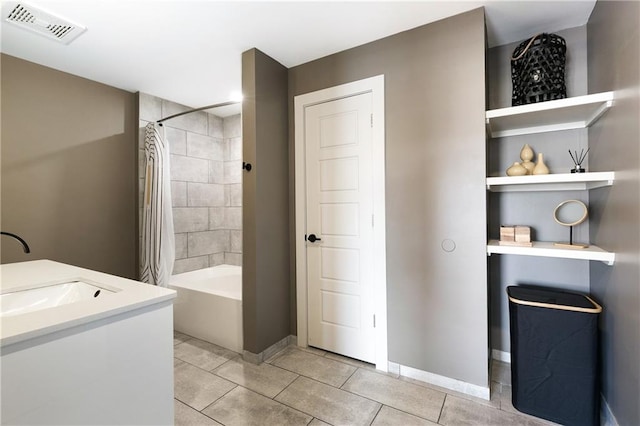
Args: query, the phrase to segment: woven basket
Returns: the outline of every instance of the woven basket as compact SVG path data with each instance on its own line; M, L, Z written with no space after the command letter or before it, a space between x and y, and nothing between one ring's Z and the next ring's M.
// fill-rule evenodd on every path
M566 43L563 38L555 34L541 33L523 42L514 50L511 60L511 70L513 90L512 95L512 105L514 106L565 98L567 97L564 75L565 73Z

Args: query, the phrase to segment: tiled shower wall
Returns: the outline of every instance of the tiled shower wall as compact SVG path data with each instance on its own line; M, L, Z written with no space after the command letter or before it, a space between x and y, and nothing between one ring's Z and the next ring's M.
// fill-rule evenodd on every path
M175 274L222 264L242 265L242 143L240 114L223 118L201 111L192 113L164 122L165 136L168 142L171 156L171 183L176 251L173 273ZM140 196L142 200L144 170L144 127L148 123L192 108L140 93Z

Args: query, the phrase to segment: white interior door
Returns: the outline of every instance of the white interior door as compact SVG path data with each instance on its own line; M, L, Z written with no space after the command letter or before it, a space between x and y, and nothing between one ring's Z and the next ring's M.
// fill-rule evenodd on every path
M372 363L376 361L375 354L373 254L372 94L368 92L306 107L304 111L304 126L306 173L306 227L308 344L320 348Z

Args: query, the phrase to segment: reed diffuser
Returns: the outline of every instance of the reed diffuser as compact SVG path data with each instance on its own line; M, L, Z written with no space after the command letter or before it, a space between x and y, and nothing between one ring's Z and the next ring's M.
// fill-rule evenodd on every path
M574 163L575 167L571 169L571 173L585 173L585 169L582 166L582 164L586 158L587 155L589 151L589 147L586 151L586 152L582 149L579 156L577 151L575 151L575 156L571 152L570 150L568 151Z

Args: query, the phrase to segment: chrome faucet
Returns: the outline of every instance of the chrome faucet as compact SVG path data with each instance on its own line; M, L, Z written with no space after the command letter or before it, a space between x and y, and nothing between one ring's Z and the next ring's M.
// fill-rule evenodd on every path
M28 245L25 240L18 236L19 235L13 234L8 232L0 231L0 234L9 236L17 240L22 244L24 252L26 253L30 253L30 249Z

